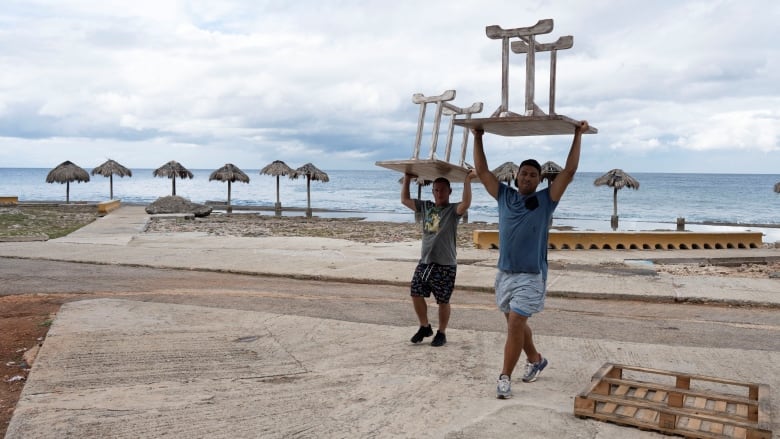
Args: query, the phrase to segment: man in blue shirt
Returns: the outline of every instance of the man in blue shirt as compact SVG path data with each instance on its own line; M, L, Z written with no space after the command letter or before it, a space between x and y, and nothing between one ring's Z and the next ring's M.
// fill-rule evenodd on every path
M536 192L541 180L541 166L536 160L530 159L521 163L515 177L517 191L499 182L494 174L489 170L483 148L483 130L474 128L474 162L477 175L487 191L498 202L499 222L499 250L498 271L495 282L496 301L499 309L504 313L507 321L507 338L505 343L503 366L497 385L497 397L502 399L511 397L511 376L522 352L526 352L527 362L522 382L534 382L549 362L536 350L528 318L543 309L546 290L548 237L550 220L564 192L576 173L580 158L581 136L588 128L588 122L582 121L575 129L573 141L564 167L549 187Z

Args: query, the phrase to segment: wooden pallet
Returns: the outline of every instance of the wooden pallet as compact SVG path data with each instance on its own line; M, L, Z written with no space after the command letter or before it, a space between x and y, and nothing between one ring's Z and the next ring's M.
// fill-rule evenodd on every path
M718 378L610 363L606 363L593 375L591 384L574 399L574 414L581 418L589 418L692 438L725 438L770 439L772 435L771 428L769 386L764 384L747 383Z

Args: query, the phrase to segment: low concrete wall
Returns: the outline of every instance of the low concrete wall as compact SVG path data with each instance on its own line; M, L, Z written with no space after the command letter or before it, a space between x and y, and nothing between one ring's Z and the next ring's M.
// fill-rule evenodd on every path
M18 203L18 196L0 196L0 205L17 205Z
M762 248L762 232L670 232L654 231L641 232L549 231L549 248L557 250L592 249L642 249L647 250L706 249ZM483 249L498 248L498 230L474 230L473 239L476 248Z
M121 200L111 200L107 201L101 202L97 204L97 209L99 214L104 215L120 207L121 205Z

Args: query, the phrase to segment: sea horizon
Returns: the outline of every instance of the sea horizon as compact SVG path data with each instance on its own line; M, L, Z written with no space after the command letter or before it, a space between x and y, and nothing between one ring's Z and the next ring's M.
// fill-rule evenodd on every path
M684 218L687 231L726 231L745 230L762 231L765 243L780 241L780 194L774 192L773 187L780 179L780 174L664 173L638 172L630 174L640 182L639 190L624 188L617 192L618 231L658 230L676 230L677 218ZM322 170L329 175L329 182L312 181L310 185L312 208L319 217L363 217L367 220L402 222L414 221L414 214L400 203L400 173L379 167L369 170ZM604 173L579 171L568 188L554 215L554 225L579 230L611 231L610 221L613 211L613 189L605 186L593 186L593 181ZM17 196L20 202L65 202L65 184L51 184L44 182L50 168L0 168L0 196ZM132 177L113 177L114 198L128 204L148 204L163 196L172 195L171 179L154 177L152 168L135 168ZM251 178L249 183L231 183L231 204L237 208L234 212L267 212L276 202L276 177L259 174L259 169L242 169ZM213 169L189 169L195 176L191 179L176 179L176 194L197 203L227 202L227 183L207 180ZM279 199L287 215L301 215L300 210L307 207L306 178L279 177ZM109 200L109 178L95 175L87 183L70 183L70 202L97 202ZM474 183L472 201L468 216L470 222L498 223L496 203L479 183ZM459 201L462 193L462 184L453 184L452 202ZM420 192L423 199L431 199L430 186L424 186ZM411 186L411 197L418 197L417 184ZM539 188L547 187L544 181Z

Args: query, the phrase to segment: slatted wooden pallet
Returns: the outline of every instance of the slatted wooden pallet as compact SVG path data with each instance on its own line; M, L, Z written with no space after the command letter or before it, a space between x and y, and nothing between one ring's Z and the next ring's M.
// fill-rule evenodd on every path
M764 384L748 383L718 378L610 363L606 363L592 378L591 384L574 399L574 415L583 418L589 418L692 438L718 439L723 438L769 439L772 435L771 427L769 386Z

